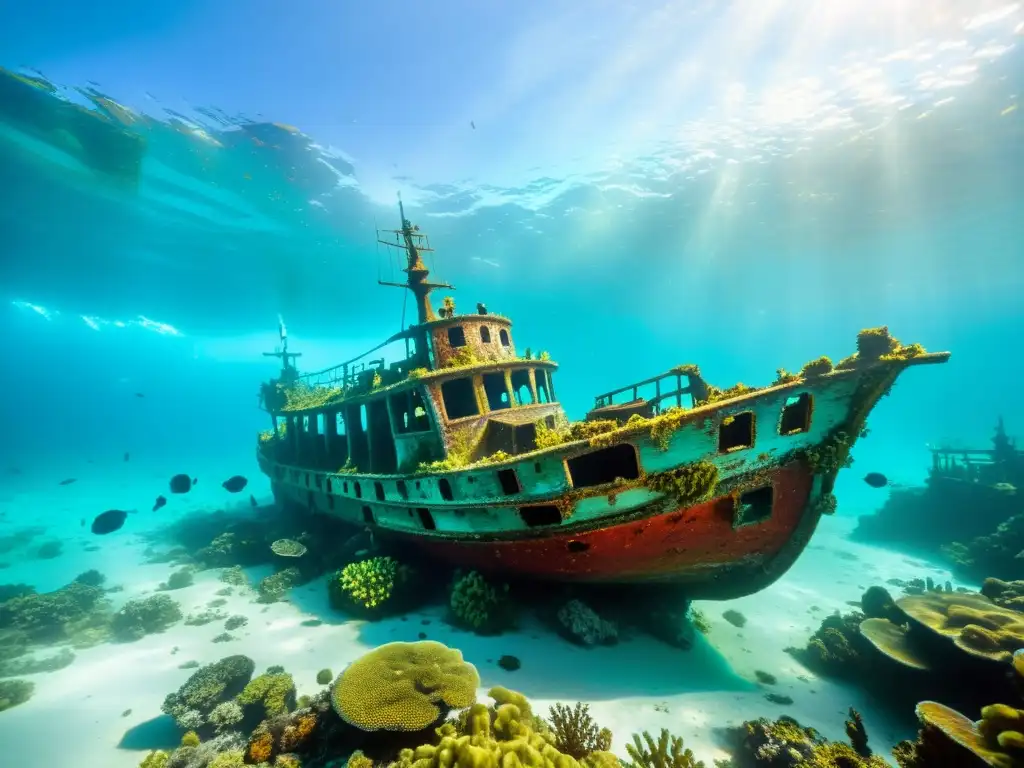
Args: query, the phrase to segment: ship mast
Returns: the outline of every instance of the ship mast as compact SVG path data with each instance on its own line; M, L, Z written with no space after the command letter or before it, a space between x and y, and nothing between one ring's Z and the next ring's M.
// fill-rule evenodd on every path
M417 306L418 324L434 321L437 317L430 303L429 294L434 288L446 288L454 290L454 287L446 283L432 283L427 281L429 272L421 257L421 253L433 251L430 247L425 235L405 217L403 204L399 195L399 205L401 220L401 230L382 230L385 232L401 236L402 242L393 242L381 239L378 231L378 242L389 247L401 248L406 254L407 264L403 271L407 273L407 282L397 283L379 280L378 283L385 286L406 288L412 292Z
M296 358L302 356L302 353L292 353L288 352L288 341L286 328L282 318L279 317L279 337L281 342L281 346L280 350L272 352L264 352L262 356L275 357L280 358L282 362L282 367L279 382L287 384L295 381L298 377L298 372L294 362Z

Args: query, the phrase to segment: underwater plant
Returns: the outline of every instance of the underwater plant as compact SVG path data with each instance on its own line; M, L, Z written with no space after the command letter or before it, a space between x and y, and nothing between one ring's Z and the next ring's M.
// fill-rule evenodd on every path
M296 691L294 681L291 675L283 672L273 672L269 671L251 680L237 697L237 701L244 706L257 706L261 711L261 718L272 718L291 711L296 707Z
M512 605L508 595L509 589L507 584L497 586L490 583L476 570L468 573L456 576L451 588L449 602L451 613L457 623L483 634L499 632L510 624L512 616Z

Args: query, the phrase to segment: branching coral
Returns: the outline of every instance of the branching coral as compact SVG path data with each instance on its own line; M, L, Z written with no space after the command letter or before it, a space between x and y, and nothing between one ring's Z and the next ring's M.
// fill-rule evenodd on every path
M357 659L341 675L332 690L332 703L339 716L349 724L366 731L388 730L395 731L420 731L444 716L448 709L467 707L474 702L479 680L475 667L464 661L460 652L433 641L422 641L413 643L394 642L383 645Z
M599 727L591 716L587 705L578 702L572 710L567 705L557 704L550 709L550 721L556 747L561 752L578 760L595 751L608 752L611 747L612 734L608 729Z
M511 618L511 605L508 595L508 584L498 586L490 583L478 572L472 571L456 578L452 585L449 602L452 615L457 622L480 633L497 632L507 626Z
M628 764L629 768L704 768L704 763L696 760L691 750L685 748L682 738L671 736L667 729L662 729L657 743L647 731L633 736L633 743L627 744L625 748L632 762Z
M217 705L209 714L208 720L218 733L232 728L243 720L243 710L241 704L236 700L229 700Z

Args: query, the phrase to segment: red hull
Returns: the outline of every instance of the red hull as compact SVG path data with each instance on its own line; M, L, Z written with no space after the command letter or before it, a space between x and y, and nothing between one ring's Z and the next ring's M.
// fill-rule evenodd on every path
M620 582L666 581L697 584L716 580L749 579L754 572L770 583L789 567L812 532L818 514L808 503L814 475L798 464L770 472L774 495L771 518L734 529L734 501L727 495L702 504L592 530L527 539L496 541L453 541L421 536L401 536L428 554L450 564L483 570L497 570L522 577L563 581ZM726 591L731 591L725 582L720 586Z

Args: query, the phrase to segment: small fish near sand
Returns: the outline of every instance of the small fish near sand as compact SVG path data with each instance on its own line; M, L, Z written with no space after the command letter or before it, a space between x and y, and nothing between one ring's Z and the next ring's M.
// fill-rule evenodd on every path
M881 488L889 484L888 478L883 474L876 472L870 472L864 478L864 482L873 488Z
M246 478L242 476L236 475L223 482L222 485L228 492L235 493L239 492L245 488L248 482Z
M127 516L127 512L120 510L109 510L102 513L95 518L92 523L91 528L92 533L99 535L103 535L111 533L118 530L123 526Z
M195 482L188 474L177 474L170 479L169 485L171 493L179 494L186 493L191 489Z
M70 485L77 482L77 478L68 478L59 482L58 485L63 486Z
M158 510L167 504L167 499L162 494L156 498L155 503L152 509L154 512Z

